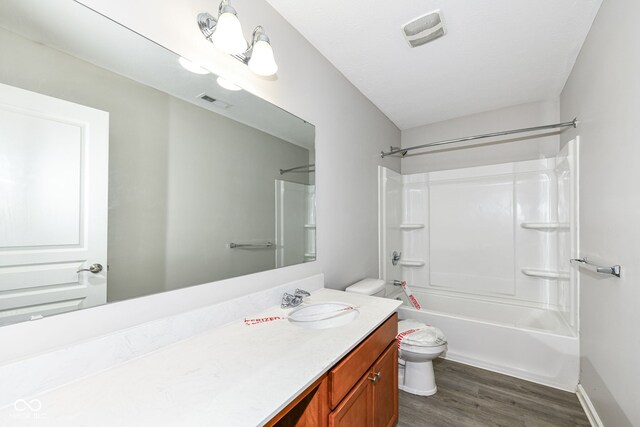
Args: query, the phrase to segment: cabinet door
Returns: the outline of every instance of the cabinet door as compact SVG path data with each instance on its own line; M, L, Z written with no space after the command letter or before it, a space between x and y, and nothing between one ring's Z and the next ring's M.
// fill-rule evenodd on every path
M364 374L371 369L372 365L375 364L380 355L382 355L391 342L395 342L395 338L397 334L397 314L394 313L375 331L371 334L359 345L341 361L330 370L329 377L329 388L330 392L331 408L335 409L340 402L346 397L348 393Z
M398 378L397 374L398 370L397 362L398 356L397 349L397 345L394 341L376 362L373 367L372 374L374 378L377 378L373 386L373 401L374 427L387 427L395 425L398 419Z
M329 416L329 427L369 427L373 425L373 383L366 374L360 380L349 393Z

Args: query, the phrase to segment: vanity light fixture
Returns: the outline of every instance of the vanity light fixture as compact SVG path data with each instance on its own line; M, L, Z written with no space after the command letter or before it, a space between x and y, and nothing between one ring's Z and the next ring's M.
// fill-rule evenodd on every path
M247 65L252 72L261 76L270 76L275 74L278 68L275 61L270 41L262 26L258 26L254 29L250 44L245 40L242 31L235 9L229 4L229 0L222 0L219 6L217 18L206 12L199 14L197 18L199 28L207 40L213 43L216 48L230 55Z

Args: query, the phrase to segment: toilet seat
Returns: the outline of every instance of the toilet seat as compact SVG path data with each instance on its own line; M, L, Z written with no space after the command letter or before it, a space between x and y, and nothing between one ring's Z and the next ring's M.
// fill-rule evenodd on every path
M426 354L433 353L439 349L440 353L447 343L446 338L442 331L436 327L425 324L411 319L403 320L398 323L398 337L400 349L405 349L413 352Z

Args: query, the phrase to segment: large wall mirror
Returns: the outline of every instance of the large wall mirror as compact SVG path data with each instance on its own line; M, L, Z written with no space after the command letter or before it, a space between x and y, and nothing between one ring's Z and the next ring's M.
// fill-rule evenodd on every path
M207 71L72 0L7 0L0 2L0 234L0 325L22 321L315 260L315 126L237 87L226 89Z

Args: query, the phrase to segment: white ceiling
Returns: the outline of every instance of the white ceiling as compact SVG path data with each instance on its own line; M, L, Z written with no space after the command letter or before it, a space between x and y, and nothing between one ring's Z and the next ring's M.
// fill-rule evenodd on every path
M555 98L560 94L602 0L404 0L398 1L340 0L307 1L293 0L266 0L327 58L366 96L400 128L405 129L467 115L524 103ZM423 46L412 49L403 37L400 26L434 9L442 9L447 33L444 37Z

